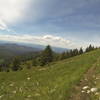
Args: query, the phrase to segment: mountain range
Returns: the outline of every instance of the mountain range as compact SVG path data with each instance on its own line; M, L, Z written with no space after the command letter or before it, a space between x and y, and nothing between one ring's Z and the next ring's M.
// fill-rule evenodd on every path
M8 59L15 56L22 55L27 55L27 54L31 55L32 52L33 56L35 54L40 51L41 51L46 47L42 45L33 44L23 43L16 43L4 41L0 41L0 59L6 59L4 58ZM57 52L58 53L59 53L69 50L69 49L64 48L52 47L53 51Z

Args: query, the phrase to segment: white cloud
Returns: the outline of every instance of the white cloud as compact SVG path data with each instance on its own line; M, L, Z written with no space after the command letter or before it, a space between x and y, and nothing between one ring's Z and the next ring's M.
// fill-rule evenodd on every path
M15 42L19 43L17 42L21 43L19 42L24 43L38 44L43 45L48 45L48 44L52 46L66 48L71 48L69 49L73 48L71 49L83 47L84 50L88 45L90 45L91 44L95 46L99 46L99 41L100 43L99 39L95 38L97 39L94 40L98 39L96 40L98 41L89 41L91 42L86 41L82 41L82 40L75 38L77 39L70 37L72 38L66 39L62 38L64 37L59 36L49 35L37 36L25 34L21 35L16 35L12 34L14 35L10 34L8 35L6 34L0 34L0 40L14 42Z
M5 35L1 34L0 36L0 40L4 40L9 41L18 42L31 43L35 44L48 45L48 44L52 46L59 47L65 47L63 48L69 47L67 46L71 43L70 40L67 40L63 38L58 36L48 35L40 36L26 35Z
M0 28L1 30L5 30L8 29L8 25L12 23L17 22L21 17L22 19L23 14L24 16L24 11L28 4L30 0L0 0Z

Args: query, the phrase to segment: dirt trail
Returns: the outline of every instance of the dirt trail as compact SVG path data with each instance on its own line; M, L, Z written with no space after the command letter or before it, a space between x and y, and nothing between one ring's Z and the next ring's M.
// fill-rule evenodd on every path
M94 93L90 93L90 90L88 88L91 88L96 86L96 80L95 82L96 77L100 77L100 73L99 75L96 75L96 71L99 70L100 70L100 67L98 67L100 63L98 62L100 62L100 58L98 58L97 62L93 65L94 66L90 68L86 73L83 78L84 79L81 79L80 83L76 86L75 87L73 90L73 92L69 100L100 100L100 97L97 98L99 99L94 99L98 97L93 96L96 95ZM87 86L87 89L85 92L83 89L84 86L86 88ZM99 92L98 95L99 97ZM99 81L100 83L100 80Z

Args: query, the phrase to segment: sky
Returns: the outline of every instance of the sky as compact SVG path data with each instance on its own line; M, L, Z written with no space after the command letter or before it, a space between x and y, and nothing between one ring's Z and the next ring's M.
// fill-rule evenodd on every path
M94 45L95 46L100 46L100 0L0 0L0 40L7 41L19 42L28 43L39 44L44 45L48 45L48 44L52 46L67 48L78 48L82 47L84 48L90 44Z

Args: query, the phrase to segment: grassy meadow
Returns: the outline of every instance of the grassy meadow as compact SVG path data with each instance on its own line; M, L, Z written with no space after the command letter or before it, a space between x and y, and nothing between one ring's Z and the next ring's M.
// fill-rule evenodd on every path
M69 100L69 98L71 95L73 87L78 84L80 80L83 76L86 71L95 64L97 60L100 56L100 50L96 50L85 54L68 59L61 61L53 63L51 65L43 67L33 67L31 70L25 69L21 71L13 72L8 72L10 73L5 72L1 72L0 75L0 100Z

